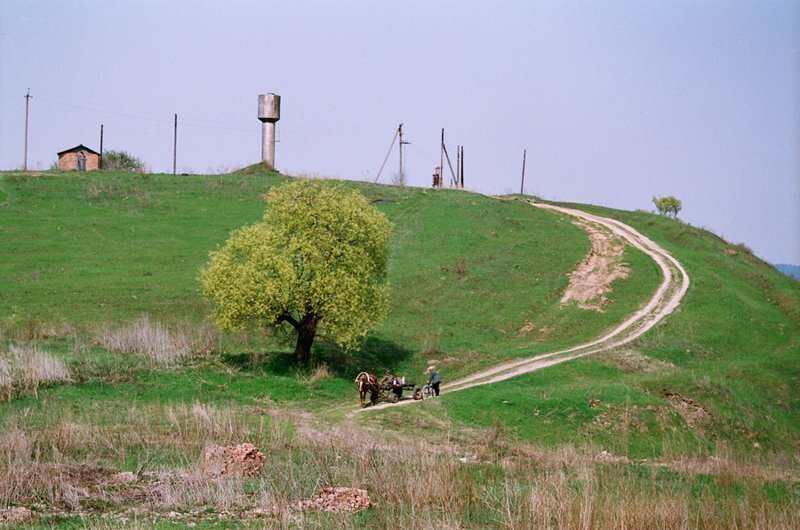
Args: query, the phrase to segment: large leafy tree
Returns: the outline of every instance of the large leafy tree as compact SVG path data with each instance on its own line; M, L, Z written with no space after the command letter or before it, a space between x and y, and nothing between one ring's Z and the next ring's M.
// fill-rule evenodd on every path
M268 206L262 222L236 230L222 247L210 253L209 264L199 273L202 289L215 305L214 319L222 329L230 331L259 326L275 330L287 326L296 333L295 362L307 365L315 336L319 334L345 348L354 347L370 328L385 317L388 307L387 265L392 224L358 192L322 180L299 180L272 188L268 196Z

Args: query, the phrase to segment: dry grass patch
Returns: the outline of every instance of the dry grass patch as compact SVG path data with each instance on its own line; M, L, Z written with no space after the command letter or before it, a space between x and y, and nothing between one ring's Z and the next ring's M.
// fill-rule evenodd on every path
M158 366L172 366L191 356L209 354L219 343L219 334L208 322L200 326L193 326L186 324L172 328L153 322L146 315L135 321L118 329L102 328L95 333L94 339L96 344L110 351L121 353L132 353L142 355Z
M268 457L263 474L251 479L207 476L201 473L199 460L190 460L187 465L121 474L116 470L72 459L83 451L61 445L60 461L44 462L36 444L53 443L39 433L8 429L0 438L0 498L23 507L42 502L45 515L55 507L68 513L105 514L113 519L134 512L142 523L163 518L166 510L174 511L176 520L187 522L208 519L238 523L255 519L274 527L348 528L363 527L364 519L300 511L296 508L325 488L345 487L362 489L375 504L368 515L372 527L525 528L793 528L800 522L797 500L771 501L763 488L767 482L747 471L746 476L738 476L735 462L723 466L735 493L708 489L704 494L706 480L698 482L693 472L668 473L662 467L614 460L599 460L593 450L566 447L555 450L510 445L501 429L491 430L471 445L447 447L412 438L383 437L381 432L351 425L333 427L329 436L287 438L285 433L268 429L248 433ZM200 455L198 439L248 435L244 430L226 428L224 418L237 415L237 411L214 410L202 405L174 409L170 432L193 455ZM134 423L127 436L136 438L152 427L132 415L119 420ZM483 456L465 462L457 456L470 451ZM169 441L152 438L147 443L152 450ZM91 455L100 441L83 439Z
M35 346L27 345L10 345L7 351L0 351L0 392L6 399L10 399L20 392L31 391L35 393L41 385L59 382L71 382L70 373L64 361Z

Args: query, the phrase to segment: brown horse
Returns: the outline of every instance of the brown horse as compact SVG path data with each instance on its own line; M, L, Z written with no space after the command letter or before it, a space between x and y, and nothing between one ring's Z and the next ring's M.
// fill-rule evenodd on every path
M354 381L357 383L360 396L360 401L362 409L365 405L365 398L368 391L370 394L370 402L373 406L377 402L379 391L378 381L376 376L365 372L360 372Z

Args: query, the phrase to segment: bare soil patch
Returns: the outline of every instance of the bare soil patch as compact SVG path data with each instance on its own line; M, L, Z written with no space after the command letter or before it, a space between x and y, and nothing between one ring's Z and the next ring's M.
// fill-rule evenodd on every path
M591 248L584 261L580 263L576 269L569 274L570 282L561 300L562 306L575 300L580 308L601 312L608 301L606 294L611 291L611 285L613 281L627 277L630 269L620 261L625 249L625 241L599 225L582 220L577 220L572 223L586 230L591 240Z
M664 389L664 395L681 415L689 426L693 428L702 427L711 421L712 417L709 411L700 404L691 399L684 397L675 391L670 389Z

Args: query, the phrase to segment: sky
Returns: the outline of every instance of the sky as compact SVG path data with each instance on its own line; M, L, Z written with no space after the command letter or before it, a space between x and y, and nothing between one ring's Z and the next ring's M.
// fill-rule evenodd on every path
M151 172L172 172L174 114L178 115L177 169L182 173L224 173L261 160L261 126L257 119L258 94L273 92L282 96L275 166L285 173L363 180L374 180L400 123L404 124L406 182L427 187L439 158L441 129L445 127L447 147L454 159L458 145L463 145L466 188L491 195L519 191L523 151L527 150L525 191L545 199L596 204L617 208L653 210L652 197L674 195L684 203L679 218L749 247L767 262L800 264L800 1L675 0L605 1L303 1L1 0L0 5L0 169L21 168L24 156L25 96L29 88L28 169L48 169L57 159L56 153L81 143L98 151L101 123L104 129L104 149L125 150L142 159ZM379 180L387 184L399 172L396 146Z

